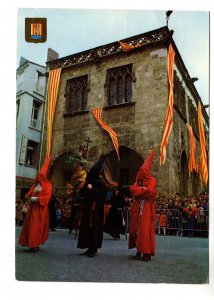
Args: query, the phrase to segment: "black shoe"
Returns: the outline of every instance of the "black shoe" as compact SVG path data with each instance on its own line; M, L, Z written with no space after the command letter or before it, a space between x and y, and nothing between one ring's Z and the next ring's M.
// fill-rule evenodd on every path
M136 257L140 258L141 257L141 253L139 252L137 252L136 255Z
M145 262L147 262L151 260L151 254L143 254L143 256L142 260Z
M34 247L36 248L30 248L30 250L28 250L32 253L35 253L39 251L39 247Z
M88 255L90 252L88 248L83 254L86 255Z
M89 252L88 255L88 257L95 257L97 253L98 252Z

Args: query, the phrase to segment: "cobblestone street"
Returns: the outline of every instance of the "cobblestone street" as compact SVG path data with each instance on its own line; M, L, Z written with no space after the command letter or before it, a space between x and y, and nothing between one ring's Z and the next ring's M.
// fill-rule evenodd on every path
M156 256L148 263L143 262L135 257L135 249L129 250L127 246L128 242L124 237L117 241L113 240L107 235L104 236L103 247L98 251L98 255L94 258L90 258L82 254L84 251L76 247L77 242L74 233L68 235L68 230L57 229L57 232L50 232L48 242L41 247L39 252L31 254L24 248L16 243L16 279L22 281L46 281L69 282L90 282L135 283L175 283L200 284L209 282L208 274L209 270L208 249L208 238L193 238L170 236L156 236ZM16 229L16 242L18 239L21 227Z

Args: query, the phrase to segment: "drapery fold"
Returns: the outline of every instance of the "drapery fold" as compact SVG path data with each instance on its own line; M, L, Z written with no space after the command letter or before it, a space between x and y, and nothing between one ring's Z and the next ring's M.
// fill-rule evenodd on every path
M169 98L167 112L165 120L164 130L160 149L160 165L164 164L166 159L166 149L168 145L168 141L170 133L172 128L174 107L173 108L174 103L173 86L173 79L174 75L173 70L175 53L173 48L171 44L169 45L168 56L168 71L169 91Z
M97 121L104 130L108 132L112 140L112 142L116 151L118 158L120 161L119 146L118 141L117 134L114 130L105 123L102 120L102 108L97 108L92 110L92 113Z
M189 163L188 161L189 174L193 171L198 172L198 165L196 157L196 150L195 139L194 134L192 128L190 124L187 124L187 126L189 133Z
M203 181L205 185L207 185L208 177L208 169L207 158L206 147L206 143L204 131L203 121L202 108L200 102L198 104L198 124L199 128L200 146L201 151L200 156L200 175L201 181Z
M48 105L47 111L48 109L47 118L47 142L46 153L46 157L48 157L51 155L52 137L53 120L54 118L56 104L58 92L59 85L61 72L61 68L60 68L53 70L49 71L48 88L48 101L47 105Z

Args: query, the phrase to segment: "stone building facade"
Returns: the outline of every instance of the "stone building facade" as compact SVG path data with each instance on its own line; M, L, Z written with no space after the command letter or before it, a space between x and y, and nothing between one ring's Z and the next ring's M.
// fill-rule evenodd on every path
M123 51L118 41L46 63L49 69L62 68L57 102L53 127L53 140L52 149L53 159L51 171L51 179L56 186L66 186L70 179L74 168L68 162L70 158L79 154L80 145L88 138L92 141L89 145L87 160L89 165L96 161L102 153L107 155L112 178L127 187L135 181L135 176L140 165L150 152L152 148L156 150L151 171L157 179L157 188L159 192L166 192L172 194L176 192L186 195L195 194L204 189L197 174L188 175L189 139L186 123L189 122L193 127L196 140L197 154L199 162L199 137L197 129L197 104L201 99L187 71L177 48L167 27L162 28L123 40L126 43L140 46L128 52ZM171 41L176 54L174 72L174 117L173 126L170 136L165 165L159 166L159 151L163 133L164 124L168 103L168 91L167 58L168 46ZM103 110L102 118L104 122L117 132L121 159L119 161L108 133L102 129L90 111L101 106ZM208 117L205 110L203 110L205 126L208 133ZM45 153L45 139L42 152Z

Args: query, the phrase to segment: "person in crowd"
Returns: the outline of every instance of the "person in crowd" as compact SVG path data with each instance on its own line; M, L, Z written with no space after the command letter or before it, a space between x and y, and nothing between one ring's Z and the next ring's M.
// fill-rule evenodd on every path
M167 218L166 214L164 210L161 210L160 213L159 219L158 234L159 236L161 233L162 230L165 237L166 234L167 220Z
M187 221L188 237L193 237L195 233L196 227L196 222L197 208L193 206L190 203L187 207L188 218Z
M18 241L20 245L29 247L32 253L39 251L39 246L43 244L47 241L48 237L49 227L49 211L48 204L51 198L52 194L52 186L51 182L47 179L48 169L51 161L51 157L47 157L40 171L37 175L36 180L36 184L34 184L30 190L25 196L25 198L30 200L29 208L25 218L23 226L20 234L19 241Z
M61 219L61 213L60 204L58 203L56 203L56 216L57 226L59 226Z
M62 221L61 223L63 228L64 228L68 229L70 226L70 220L71 210L72 204L70 198L66 199L62 207L61 212Z
M160 213L159 204L157 203L155 203L156 216L155 225L155 233L157 234L159 231L159 221Z
M197 201L196 205L197 209L196 222L196 235L200 237L203 236L203 225L205 220L205 216L203 208L200 201Z
M124 235L125 233L125 210L124 212L125 206L125 201L124 196L120 187L118 186L116 190L113 191L113 194L109 201L110 207L109 211L106 218L104 228L104 232L105 232L112 236L114 240L116 240L120 239L120 234Z
M77 225L80 205L80 193L85 183L86 178L87 174L84 168L84 165L81 161L78 165L77 170L72 179L73 195L72 205L71 207L70 222L69 233L71 233L74 228L77 228L78 224Z
M50 231L55 232L56 232L57 223L56 212L56 203L60 202L59 201L55 195L54 189L53 187L53 183L52 186L53 191L52 196L49 202L49 227Z
M208 196L206 192L202 192L201 195L201 202L202 206L205 216L205 229L204 236L208 236L209 222L209 209Z
M22 224L23 220L23 216L22 207L23 207L22 200L18 197L16 201L16 226L18 226Z
M130 191L135 200L132 205L130 225L129 238L129 249L136 247L137 251L137 257L140 257L143 253L143 261L147 262L151 260L151 256L155 256L155 230L154 225L156 217L155 207L156 189L156 179L152 176L150 172L154 151L154 149L150 154L147 159L142 165L139 170L137 174L135 184L130 186Z
M180 232L179 227L180 229L179 218L179 204L178 200L180 199L178 195L180 194L178 193L176 193L175 199L172 212L172 225L174 229L173 230L173 235L177 235L177 237Z
M97 163L90 169L88 174L83 188L81 194L83 198L81 212L81 218L79 230L77 247L81 249L87 248L86 252L84 253L90 257L96 256L98 249L102 247L103 235L104 211L104 203L106 196L106 187L103 181L102 176L103 169L105 160L105 156L101 156Z
M25 218L29 208L29 200L28 199L24 199L23 203L24 201L24 203L22 207L23 221L24 223Z

